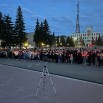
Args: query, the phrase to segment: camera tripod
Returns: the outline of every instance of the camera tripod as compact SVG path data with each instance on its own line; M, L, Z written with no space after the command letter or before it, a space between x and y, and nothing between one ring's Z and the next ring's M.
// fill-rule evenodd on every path
M39 84L38 84L35 98L37 98L39 89L41 84L42 79L44 79L43 82L43 91L45 88L46 79L45 81L46 78L46 75L48 75L52 86L55 94L56 94L56 91L54 85L50 76L50 74L48 70L46 64L46 60L45 63L40 79Z

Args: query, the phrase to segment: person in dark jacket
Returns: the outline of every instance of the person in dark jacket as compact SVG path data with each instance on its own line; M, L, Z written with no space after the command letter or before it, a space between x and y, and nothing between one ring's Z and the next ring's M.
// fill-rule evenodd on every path
M96 55L94 51L92 51L91 56L92 64L95 65L95 61Z
M87 57L88 65L91 65L91 52L88 52L87 56L88 55Z

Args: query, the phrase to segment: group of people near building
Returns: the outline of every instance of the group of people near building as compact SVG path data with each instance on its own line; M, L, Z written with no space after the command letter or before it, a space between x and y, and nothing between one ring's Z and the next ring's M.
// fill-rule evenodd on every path
M45 60L49 62L60 63L68 63L72 64L74 63L86 65L94 65L103 66L103 49L97 49L93 50L81 49L82 48L78 49L59 49L55 48L57 49L36 49L34 50L30 49L26 49L18 50L20 49L8 50L10 51L6 50L0 50L0 58L8 58L22 60L36 60L43 61L45 59L47 59Z

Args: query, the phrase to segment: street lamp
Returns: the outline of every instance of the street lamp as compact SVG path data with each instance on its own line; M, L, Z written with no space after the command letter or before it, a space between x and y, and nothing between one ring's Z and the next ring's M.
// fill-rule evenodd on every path
M45 44L43 43L41 43L41 47L44 48L45 46Z
M56 44L56 48L58 46L57 42Z
M59 44L62 46L62 43Z
M69 44L66 45L69 46Z
M78 39L75 37L72 39L75 41Z
M25 42L24 45L27 50L28 44L29 46L28 42Z
M46 44L42 43L40 44L43 46Z
M78 47L78 42L79 44L77 37L74 37L73 40L76 48L77 45Z

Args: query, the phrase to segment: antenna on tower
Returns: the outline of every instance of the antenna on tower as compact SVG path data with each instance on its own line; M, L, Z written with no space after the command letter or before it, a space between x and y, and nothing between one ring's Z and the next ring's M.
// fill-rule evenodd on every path
M76 26L76 33L80 33L80 29L79 20L79 2L78 0L77 9L77 13Z

